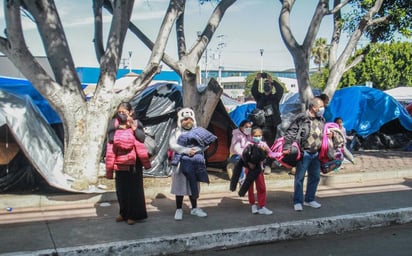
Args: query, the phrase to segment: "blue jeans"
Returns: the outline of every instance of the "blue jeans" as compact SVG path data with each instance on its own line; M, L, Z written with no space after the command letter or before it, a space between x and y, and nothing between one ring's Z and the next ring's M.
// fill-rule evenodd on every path
M314 153L311 153L304 151L302 158L297 164L296 169L294 184L294 189L293 204L303 203L303 184L306 171L308 172L308 177L305 196L305 202L310 202L315 200L315 196L320 179L320 162L318 158L318 152Z

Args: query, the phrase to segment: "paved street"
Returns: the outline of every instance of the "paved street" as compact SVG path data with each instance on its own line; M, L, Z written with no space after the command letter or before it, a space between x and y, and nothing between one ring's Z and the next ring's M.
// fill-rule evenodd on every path
M281 241L271 243L249 246L238 248L213 250L198 252L175 254L175 256L206 256L210 255L219 256L230 256L234 255L241 256L248 256L256 254L264 256L268 255L297 256L295 255L316 256L346 256L351 255L374 256L410 256L412 251L412 223L401 225L396 225L365 230L356 231L339 234L335 233L304 238L295 240Z

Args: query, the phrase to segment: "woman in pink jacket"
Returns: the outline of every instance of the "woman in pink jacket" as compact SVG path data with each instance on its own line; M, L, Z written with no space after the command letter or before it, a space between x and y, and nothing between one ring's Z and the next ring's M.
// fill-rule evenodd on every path
M119 222L126 221L129 225L133 225L136 221L146 219L147 215L143 187L143 167L147 169L151 168L148 152L144 144L144 133L141 123L133 119L133 112L131 104L127 102L121 102L117 109L117 114L115 118L110 121L108 132L108 136L106 154L106 172L109 174L115 172L115 179L116 193L120 209L116 221Z

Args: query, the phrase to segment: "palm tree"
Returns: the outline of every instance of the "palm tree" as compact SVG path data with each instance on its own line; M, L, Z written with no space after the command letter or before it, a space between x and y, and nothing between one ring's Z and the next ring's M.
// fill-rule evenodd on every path
M318 70L320 73L322 65L322 64L326 64L328 63L329 53L329 47L326 43L326 38L318 38L315 42L315 44L312 50L312 58L314 59L314 63L318 65Z

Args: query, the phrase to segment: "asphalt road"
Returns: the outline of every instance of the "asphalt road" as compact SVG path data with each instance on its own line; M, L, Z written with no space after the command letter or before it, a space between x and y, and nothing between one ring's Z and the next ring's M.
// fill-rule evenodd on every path
M408 256L412 255L412 223L397 225L392 226L345 233L341 234L331 234L305 238L297 240L292 240L230 249L223 249L190 253L174 254L177 256L204 256L209 255L220 256L237 255L241 256L260 255L271 255L294 256L298 255L311 256L346 256L351 255L374 256Z

